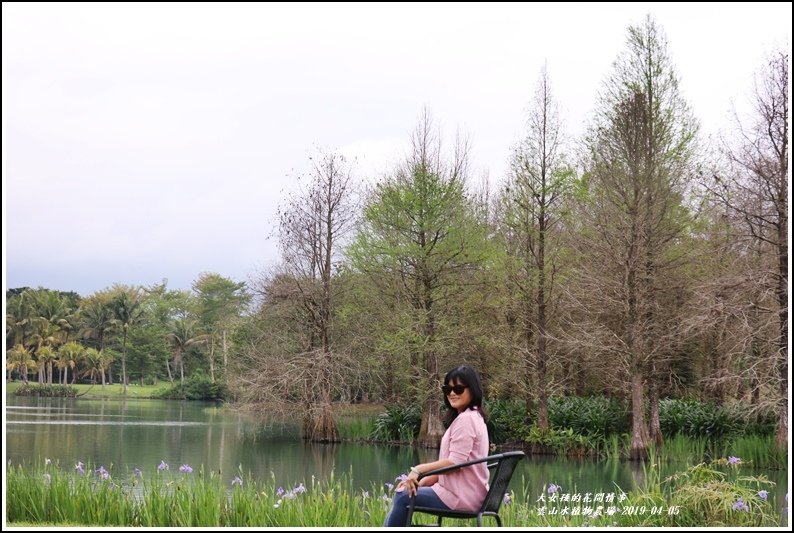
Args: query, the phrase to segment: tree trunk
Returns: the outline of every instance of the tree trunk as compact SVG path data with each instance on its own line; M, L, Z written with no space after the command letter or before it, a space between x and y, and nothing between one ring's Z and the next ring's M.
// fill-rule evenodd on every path
M227 333L225 329L222 332L222 339L223 361L223 379L225 383L227 381L228 355L227 337Z
M787 365L788 355L788 257L787 224L788 217L787 210L788 200L787 196L788 162L781 157L781 166L783 170L778 204L781 205L778 226L778 281L776 292L779 307L778 366L778 373L780 380L780 411L776 442L780 450L788 450L788 436L788 371ZM788 137L783 152L784 157L788 152L787 145Z
M440 413L441 403L438 399L436 394L431 394L423 404L421 422L419 436L419 446L427 448L439 448L441 440L445 431L441 420Z
M214 333L211 338L210 347L209 363L211 380L214 384L215 381L214 356Z
M788 434L788 418L787 409L783 407L780 412L777 431L775 440L777 447L781 450L787 450Z
M390 356L389 358L387 355L385 363L385 390L384 399L386 402L390 402L394 401L395 394L394 385L394 374L393 363Z
M335 443L340 442L338 431L333 412L331 403L332 379L331 369L332 359L328 344L328 334L322 336L324 344L320 353L320 386L322 388L317 415L314 419L311 431L311 439L314 442L327 443Z
M171 371L170 364L169 360L166 358L167 376L168 374L169 381L173 386L174 382Z
M317 418L313 425L311 441L321 443L336 443L340 442L339 436L332 409L330 403L323 402L319 409Z
M127 331L125 327L123 337L122 362L122 388L123 394L126 394L127 388L126 360L126 349Z
M543 187L541 191L541 198L538 217L538 243L537 262L538 268L537 307L537 327L538 331L536 356L537 360L536 368L537 372L538 394L538 429L545 430L549 428L548 411L547 370L546 360L547 354L547 329L546 306L546 263L545 254L546 220L546 201L545 192L546 186L545 165L543 171Z
M659 447L663 444L663 436L660 423L659 406L659 397L658 388L655 382L655 377L652 377L652 381L649 390L650 431L650 437L656 445L658 451Z
M631 380L632 404L632 432L631 445L629 455L629 459L646 459L648 456L648 443L649 439L647 427L645 423L643 404L643 395L644 391L643 376L641 372L635 371Z

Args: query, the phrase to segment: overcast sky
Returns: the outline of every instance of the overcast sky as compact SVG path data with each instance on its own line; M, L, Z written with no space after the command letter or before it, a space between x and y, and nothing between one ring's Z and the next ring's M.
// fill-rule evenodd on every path
M167 279L169 289L188 289L201 272L213 272L243 282L279 259L272 233L276 209L298 173L305 172L315 144L359 159L359 178L372 181L401 159L423 107L427 107L447 140L459 129L471 136L473 176L498 182L505 172L511 147L523 132L526 109L544 60L570 136L581 135L611 64L625 48L627 28L651 13L666 33L682 88L706 136L726 127L732 102L744 107L765 54L777 47L791 48L791 4L519 4L356 5L184 4L55 4L3 3L3 288L27 286L76 291L84 296L118 283L149 285Z

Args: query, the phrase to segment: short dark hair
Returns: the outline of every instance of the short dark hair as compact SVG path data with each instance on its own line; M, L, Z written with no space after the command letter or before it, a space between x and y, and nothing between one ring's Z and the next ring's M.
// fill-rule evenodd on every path
M444 385L450 385L456 382L468 387L471 397L471 401L468 408L476 407L483 419L487 424L488 418L487 413L482 405L483 401L483 391L481 381L477 372L469 366L462 365L454 368L445 375L443 382ZM444 418L445 425L449 426L459 413L449 402L447 395L444 395L443 400L447 408L447 412Z

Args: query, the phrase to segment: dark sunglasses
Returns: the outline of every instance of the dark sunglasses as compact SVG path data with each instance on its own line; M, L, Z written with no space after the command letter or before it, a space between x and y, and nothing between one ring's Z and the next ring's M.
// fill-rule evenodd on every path
M452 386L446 385L442 385L441 389L445 396L448 396L452 391L457 395L461 395L468 387L464 385L456 385Z

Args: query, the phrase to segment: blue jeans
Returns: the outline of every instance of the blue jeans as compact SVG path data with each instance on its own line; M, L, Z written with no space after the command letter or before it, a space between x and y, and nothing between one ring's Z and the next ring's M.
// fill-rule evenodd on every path
M410 498L407 490L399 492L395 492L393 503L393 507L386 517L383 527L405 527L408 511L408 506L410 502ZM448 506L444 504L431 487L418 487L415 503L416 507L427 507L445 510L449 510Z

